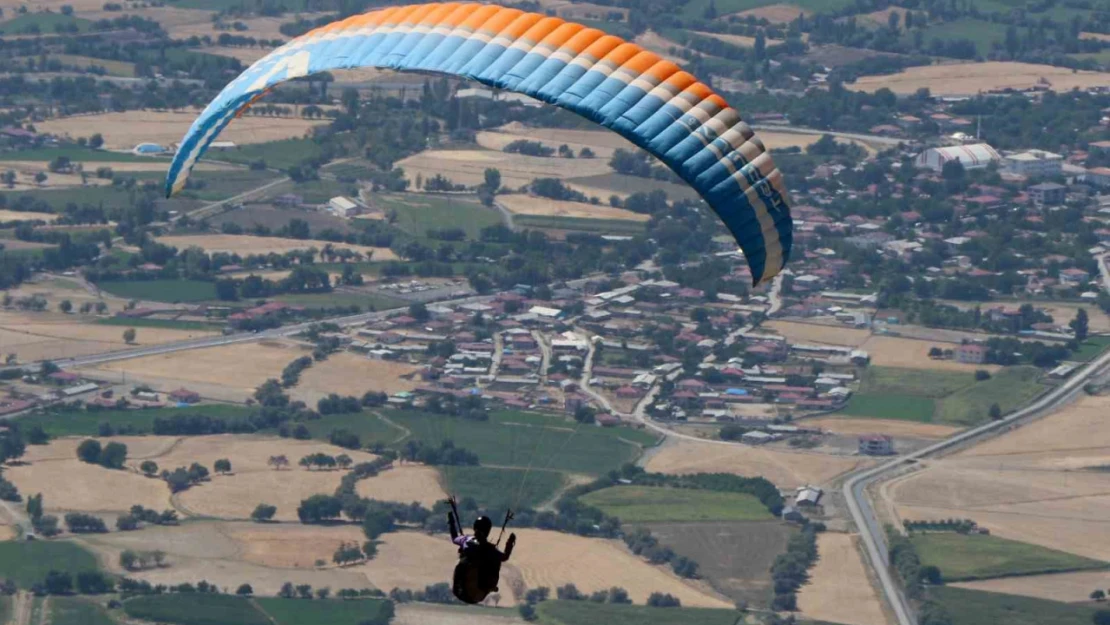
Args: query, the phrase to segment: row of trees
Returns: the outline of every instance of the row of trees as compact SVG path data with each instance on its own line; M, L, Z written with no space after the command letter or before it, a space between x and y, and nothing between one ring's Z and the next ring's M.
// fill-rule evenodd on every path
M86 463L95 464L111 469L122 469L126 461L127 453L127 448L125 444L113 441L103 446L97 439L85 439L77 448L76 452L78 459Z

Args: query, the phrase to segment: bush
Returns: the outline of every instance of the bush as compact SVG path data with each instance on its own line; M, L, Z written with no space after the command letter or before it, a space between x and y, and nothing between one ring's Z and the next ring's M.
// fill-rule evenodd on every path
M64 518L66 524L70 532L75 533L105 533L109 531L103 520L98 517L92 515L80 513L67 513Z
M652 592L647 601L647 605L651 607L666 608L677 607L681 607L681 603L679 599L673 595L656 592Z

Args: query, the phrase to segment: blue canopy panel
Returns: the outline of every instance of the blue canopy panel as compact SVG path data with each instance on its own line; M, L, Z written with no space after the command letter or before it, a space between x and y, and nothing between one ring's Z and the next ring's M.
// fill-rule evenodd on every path
M700 194L729 229L746 257L755 284L763 283L779 273L789 258L792 246L792 221L782 177L765 148L737 112L708 87L670 61L604 32L552 17L491 5L452 3L437 3L386 8L330 24L293 40L252 65L222 91L197 118L181 142L166 178L167 197L181 190L193 166L224 127L278 83L324 71L368 67L440 73L474 80L490 87L522 93L576 113L620 134L667 165Z

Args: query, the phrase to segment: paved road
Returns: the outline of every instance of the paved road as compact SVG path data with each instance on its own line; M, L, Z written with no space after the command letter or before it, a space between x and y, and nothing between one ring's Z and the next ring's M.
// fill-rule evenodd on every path
M802 134L827 134L834 137L892 146L907 142L909 140L883 136L823 130L805 127L775 125L769 124L750 125L753 130L760 131Z
M967 430L941 442L852 475L843 485L843 493L854 521L861 534L872 567L878 575L882 590L900 625L915 625L916 617L889 570L886 544L883 529L865 493L869 485L921 459L1000 431L1018 422L1047 415L1082 392L1085 384L1110 364L1110 352L1107 352L1077 372L1063 384L1026 407L1002 419Z

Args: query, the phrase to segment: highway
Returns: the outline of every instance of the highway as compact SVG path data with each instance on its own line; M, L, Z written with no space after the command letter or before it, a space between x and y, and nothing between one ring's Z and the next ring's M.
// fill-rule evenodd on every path
M865 493L868 486L922 459L1000 431L1018 422L1047 415L1075 397L1092 378L1102 373L1110 363L1110 352L1107 352L1078 371L1064 383L1024 408L1004 418L964 431L938 443L852 475L843 484L843 493L853 519L863 540L872 567L878 576L882 591L897 620L898 625L916 625L916 617L900 587L894 579L888 566L887 548L883 529Z

